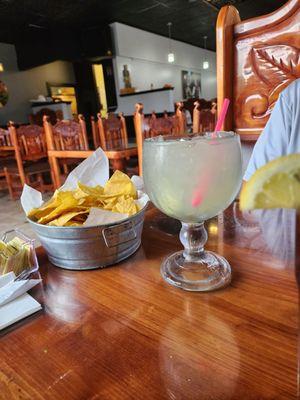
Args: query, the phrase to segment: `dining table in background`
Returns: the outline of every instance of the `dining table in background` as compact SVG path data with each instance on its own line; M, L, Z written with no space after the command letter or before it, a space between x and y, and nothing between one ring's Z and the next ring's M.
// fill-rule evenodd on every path
M114 266L102 269L77 272L54 267L48 260L43 247L37 250L43 283L31 291L32 295L43 304L43 310L3 331L0 336L0 399L104 399L125 400L130 399L231 400L296 399L299 394L297 386L299 330L298 290L295 272L295 264L298 257L295 226L296 214L294 210L275 210L241 213L235 202L228 210L207 222L209 238L206 248L225 256L232 266L232 282L226 289L205 293L187 292L168 285L160 276L160 264L165 257L181 246L178 238L179 222L166 217L150 205L147 209L141 247L133 256Z
M54 186L57 190L63 183L60 177L60 173L59 166L55 163L60 159L64 160L69 159L78 160L79 165L80 161L89 157L94 153L94 150L68 150L64 151L58 150L48 150L48 156L50 163L53 167L53 174ZM128 143L127 146L117 148L113 150L104 151L107 157L111 162L111 164L113 171L119 170L123 171L127 171L126 159L130 157L137 156L138 152L137 145L134 143Z

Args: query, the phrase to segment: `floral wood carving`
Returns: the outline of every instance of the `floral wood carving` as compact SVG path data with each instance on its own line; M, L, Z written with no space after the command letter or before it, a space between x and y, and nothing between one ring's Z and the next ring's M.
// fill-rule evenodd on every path
M179 125L178 119L175 115L173 116L168 116L166 112L163 117L157 117L154 112L150 117L144 117L144 124L143 128L144 132L144 138L159 136L157 135L171 135L177 132L178 123Z
M84 144L81 129L79 123L72 121L67 120L63 120L56 123L53 128L54 132L54 139L57 150L84 150Z
M270 114L276 102L281 91L296 79L300 78L299 49L293 46L285 45L272 45L270 46L261 46L253 47L251 51L252 64L253 70L257 76L269 89L269 94L266 102L267 107L265 111L257 114L253 108L252 117L256 119L264 118Z
M234 71L227 71L233 78L233 127L239 134L257 135L263 130L281 91L285 89L292 82L300 77L300 32L299 28L300 18L300 0L293 0L295 6L291 9L289 1L282 15L282 9L270 19L270 15L252 20L245 24L241 23L235 26L235 31L233 47L234 63L233 67ZM266 25L262 24L264 20Z
M106 148L109 149L115 149L124 145L123 141L122 132L122 125L120 120L115 114L111 113L110 112L107 119L103 119L103 124L104 132L106 143Z
M30 159L35 159L45 157L47 152L45 138L43 129L39 126L35 125L26 125L20 126L17 130L17 134L18 142L21 154L23 158Z

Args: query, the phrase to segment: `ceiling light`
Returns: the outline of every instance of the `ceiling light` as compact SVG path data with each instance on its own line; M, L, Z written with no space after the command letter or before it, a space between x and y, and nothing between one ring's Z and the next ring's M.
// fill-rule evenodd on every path
M175 60L175 58L174 53L168 53L168 61L169 63L173 63Z
M169 44L168 63L173 63L175 60L175 56L173 52L172 53L171 38L171 32L172 22L168 22L167 24L168 28Z
M205 60L203 62L203 69L209 69L209 61ZM204 41L204 48L206 51L206 46L207 36L205 36L203 37Z

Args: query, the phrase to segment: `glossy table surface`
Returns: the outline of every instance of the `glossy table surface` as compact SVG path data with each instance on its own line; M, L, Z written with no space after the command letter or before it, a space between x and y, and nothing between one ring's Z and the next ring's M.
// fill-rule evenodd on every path
M60 269L50 265L42 248L38 253L43 284L31 291L32 295L44 304L42 311L1 332L0 341L0 399L172 399L244 399L297 399L298 293L295 270L296 249L295 214L293 210L275 210L242 215L236 204L223 214L207 223L209 238L207 247L225 256L232 266L233 277L231 285L225 289L209 293L186 292L169 286L160 278L160 262L170 253L181 248L178 238L179 224L150 207L146 217L141 247L131 258L115 266L99 270L77 272Z

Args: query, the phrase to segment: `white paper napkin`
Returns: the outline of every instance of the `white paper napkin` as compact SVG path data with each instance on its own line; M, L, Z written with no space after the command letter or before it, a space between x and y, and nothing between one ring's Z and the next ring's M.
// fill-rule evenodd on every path
M0 306L2 306L7 303L15 299L25 293L38 284L43 280L39 279L29 279L27 280L21 280L9 282L9 283L0 289Z
M0 330L1 330L14 323L38 311L42 308L40 304L32 297L26 293L14 300L0 307Z
M13 271L10 272L1 276L0 277L0 288L1 288L7 284L15 279L16 277Z
M15 274L11 272L0 277L0 330L41 309L41 305L26 292L36 285L41 282L41 279L35 279L15 281Z
M113 212L106 210L105 210L98 208L91 208L87 219L84 223L83 225L86 226L93 226L97 225L99 220L101 220L101 223L105 225L106 224L117 222L121 221L128 218L128 214L118 213Z

